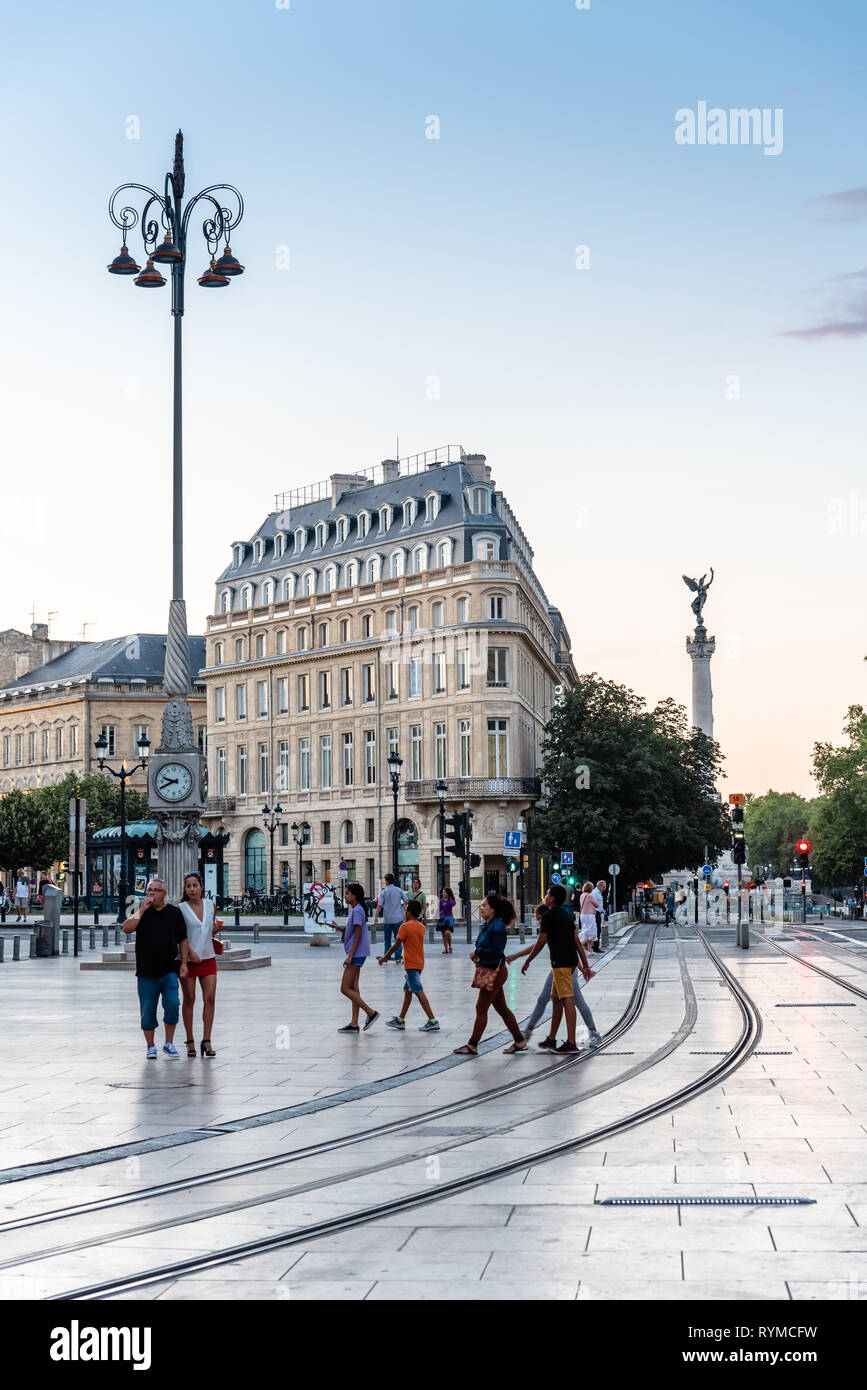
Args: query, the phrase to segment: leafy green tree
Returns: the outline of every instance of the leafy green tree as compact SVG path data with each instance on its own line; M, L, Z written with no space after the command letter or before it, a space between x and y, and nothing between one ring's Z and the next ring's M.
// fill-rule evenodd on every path
M765 795L748 797L745 804L744 829L751 865L770 864L772 876L783 876L791 871L797 841L808 833L810 802L794 792L780 793L770 789Z
M813 805L810 828L813 845L813 862L817 873L824 882L850 884L862 879L867 843L867 713L858 705L849 707L843 728L849 743L838 748L826 742L814 744L813 772L822 794Z
M626 891L644 877L702 862L706 847L712 860L731 842L728 817L713 788L722 766L718 746L687 724L686 711L669 698L650 710L642 697L626 687L604 680L594 673L581 677L552 716L543 750L543 774L548 796L548 809L536 817L542 846L574 849L578 870L592 879L607 877L608 862L618 861L623 872L618 885Z
M37 872L48 867L53 861L51 827L45 812L44 804L39 801L37 793L15 790L0 798L0 865L5 869L7 886L17 869L27 867Z
M45 820L50 829L50 844L53 852L47 862L67 859L69 843L69 802L76 794L86 800L86 835L120 823L120 783L109 774L96 772L87 774L79 778L72 772L58 784L27 794L42 801ZM146 795L134 789L128 781L126 791L126 822L150 818ZM144 774L140 773L139 779L144 786Z

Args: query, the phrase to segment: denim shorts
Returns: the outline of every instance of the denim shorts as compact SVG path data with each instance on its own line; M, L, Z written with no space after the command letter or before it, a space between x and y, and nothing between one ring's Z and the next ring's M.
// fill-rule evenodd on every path
M163 1006L163 1023L170 1025L177 1024L179 1017L178 975L172 972L164 976L155 978L137 977L137 987L140 1009L142 1030L149 1031L157 1028L157 1005L161 995Z
M421 975L421 970L415 969L406 969L405 976L404 986L407 991L413 994L419 994L423 992L423 987Z
M368 956L353 956L349 962L352 966L356 966L360 967L363 966Z

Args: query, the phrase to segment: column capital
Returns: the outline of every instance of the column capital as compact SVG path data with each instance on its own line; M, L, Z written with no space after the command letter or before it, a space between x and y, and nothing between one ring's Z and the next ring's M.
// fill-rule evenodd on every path
M710 659L715 651L715 637L709 637L705 635L700 637L686 637L686 649L688 654L693 661L700 659Z

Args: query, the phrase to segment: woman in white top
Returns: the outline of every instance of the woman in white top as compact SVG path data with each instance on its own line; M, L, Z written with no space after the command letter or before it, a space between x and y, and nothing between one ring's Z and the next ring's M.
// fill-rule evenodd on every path
M182 1014L186 1032L187 1057L196 1057L196 1045L192 1036L196 986L196 979L200 980L203 1004L203 1025L204 1035L201 1045L202 1056L213 1057L217 1055L211 1045L211 1031L214 1019L217 967L213 938L221 929L215 926L214 900L204 898L202 877L194 872L185 877L183 895L179 905L185 922L189 948L187 977L180 981L182 989Z
M580 903L580 917L579 940L585 947L593 945L597 939L596 902L592 895L593 891L593 884L588 881L583 884Z
M24 871L19 870L15 890L15 904L17 920L23 920L26 924L30 897L30 885Z

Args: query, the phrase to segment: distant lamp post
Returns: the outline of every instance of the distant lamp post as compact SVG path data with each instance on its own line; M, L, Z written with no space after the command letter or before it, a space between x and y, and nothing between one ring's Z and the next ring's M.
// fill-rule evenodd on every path
M302 848L309 843L310 825L306 820L300 823L294 822L291 827L294 842L298 850L298 898L303 902L302 859Z
M439 799L440 809L439 823L440 827L440 861L439 888L440 898L444 897L446 884L445 879L445 800L448 789L446 782L441 778L436 782L435 790Z
M270 893L273 897L275 891L274 864L274 835L278 827L282 822L282 808L278 803L273 810L266 805L262 810L264 826L270 837Z
M399 884L399 852L398 829L398 798L400 783L400 776L403 760L395 750L388 755L387 762L392 787L394 810L392 846L392 870L395 882Z
M122 760L120 770L116 770L108 765L105 760L109 743L102 732L95 743L99 771L107 771L120 781L120 872L118 884L118 912L116 920L120 923L125 920L126 902L128 892L127 867L126 818L126 781L140 769L147 769L150 750L150 741L143 732L136 743L140 761L129 769Z

